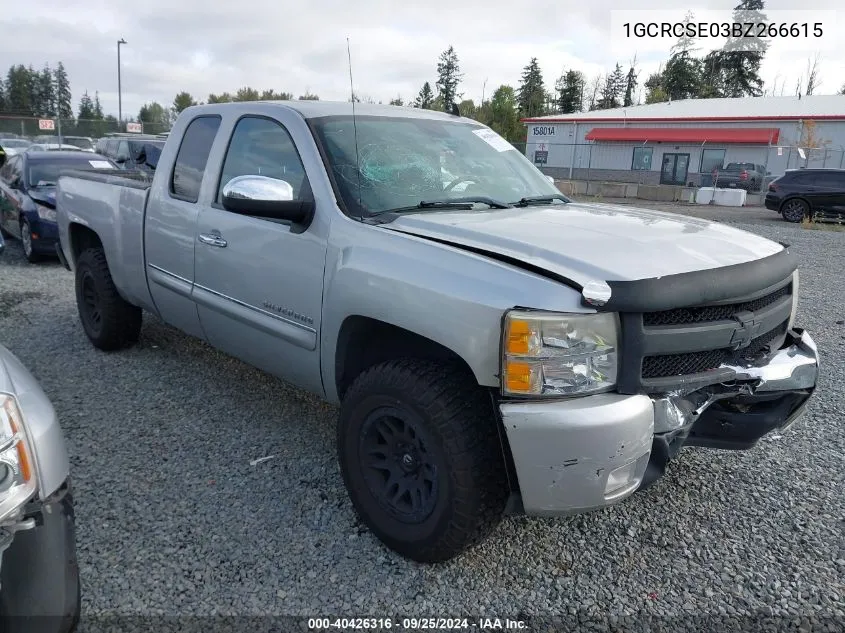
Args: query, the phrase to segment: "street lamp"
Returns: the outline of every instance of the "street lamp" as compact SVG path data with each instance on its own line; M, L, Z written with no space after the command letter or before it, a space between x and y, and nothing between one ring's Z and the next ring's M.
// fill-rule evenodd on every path
M122 101L121 78L120 46L128 43L125 41L126 40L122 38L117 41L117 52L118 74L118 87L119 109L119 129L120 131L123 122L122 119Z

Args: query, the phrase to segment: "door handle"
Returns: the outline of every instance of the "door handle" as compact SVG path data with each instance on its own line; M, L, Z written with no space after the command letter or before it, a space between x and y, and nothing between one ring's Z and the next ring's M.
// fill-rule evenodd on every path
M213 246L220 247L227 247L227 241L218 233L211 233L209 234L199 234L198 238L200 242Z

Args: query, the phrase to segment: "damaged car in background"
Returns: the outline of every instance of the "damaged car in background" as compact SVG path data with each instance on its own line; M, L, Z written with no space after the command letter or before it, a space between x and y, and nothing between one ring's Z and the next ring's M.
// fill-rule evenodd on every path
M153 177L131 171L69 174L60 177L57 201L61 260L75 274L77 303L83 330L95 347L114 351L138 341L143 311L341 407L337 432L338 461L352 504L364 522L386 545L412 559L429 562L448 560L486 535L506 511L548 516L584 512L615 504L656 481L684 446L748 449L770 432L787 429L802 415L817 385L818 355L813 338L796 323L799 283L796 259L789 247L728 226L669 213L570 201L511 144L483 124L457 115L389 105L301 102L211 104L184 109L167 139Z

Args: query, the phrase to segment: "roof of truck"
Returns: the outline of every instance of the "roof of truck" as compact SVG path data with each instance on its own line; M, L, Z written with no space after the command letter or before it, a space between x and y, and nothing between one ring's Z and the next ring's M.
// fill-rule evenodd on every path
M237 102L194 106L190 109L199 112L203 110L218 111L219 107L232 108L240 106L250 106L254 109L257 104L269 106L279 106L294 110L300 113L304 118L309 119L327 116L351 116L353 111L351 102L340 102L309 100L292 100L288 101L269 101ZM411 107L355 102L355 116L375 116L421 118L447 120L462 120L461 118L443 112ZM472 122L480 125L476 120ZM467 121L471 119L462 119Z

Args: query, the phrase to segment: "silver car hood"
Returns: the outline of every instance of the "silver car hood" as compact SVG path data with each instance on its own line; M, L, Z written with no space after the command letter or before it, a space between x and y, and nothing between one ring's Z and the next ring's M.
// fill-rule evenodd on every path
M717 268L761 259L784 250L782 245L748 232L710 221L670 213L606 204L570 203L569 204L461 212L426 212L401 216L383 226L388 229L494 253L526 263L563 277L583 286L590 281L631 281Z

